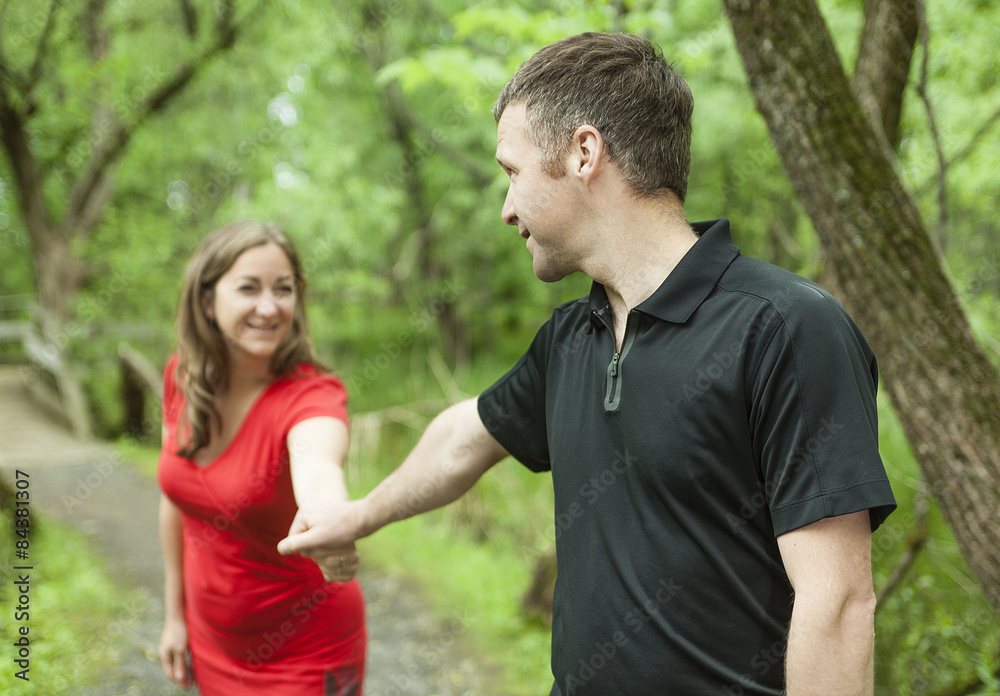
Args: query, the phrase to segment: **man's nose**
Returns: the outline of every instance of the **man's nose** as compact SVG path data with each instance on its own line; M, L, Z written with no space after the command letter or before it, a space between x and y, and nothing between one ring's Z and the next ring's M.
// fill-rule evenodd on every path
M518 220L514 208L510 188L509 188L502 207L501 216L503 221L509 225L517 225Z

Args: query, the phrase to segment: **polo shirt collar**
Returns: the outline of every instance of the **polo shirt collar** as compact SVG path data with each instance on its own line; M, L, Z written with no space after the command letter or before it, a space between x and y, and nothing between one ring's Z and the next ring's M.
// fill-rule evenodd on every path
M640 311L665 321L684 324L710 293L732 261L741 253L739 249L732 241L727 218L712 221L693 223L692 227L700 235L698 240L653 294L636 307ZM605 287L595 281L592 285L589 300L590 309L599 316L610 310Z

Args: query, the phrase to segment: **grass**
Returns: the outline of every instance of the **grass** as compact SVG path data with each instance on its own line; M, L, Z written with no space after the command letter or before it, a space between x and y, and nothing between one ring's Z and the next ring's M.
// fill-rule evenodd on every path
M3 654L13 659L13 643L19 638L21 626L28 626L30 643L30 661L29 682L16 678L12 674L21 668L4 659L3 693L10 695L56 696L78 693L80 688L99 684L102 678L121 658L121 647L115 639L137 619L138 594L115 581L82 535L75 530L34 513L30 533L30 588L28 617L22 621L12 621L18 598L13 591L17 575L3 578L0 588L0 606L5 607L0 637L5 648ZM3 573L23 562L13 559L13 543L3 545ZM3 511L3 530L12 530L8 511Z
M358 544L364 562L417 581L443 622L458 623L474 653L487 658L502 670L505 694L546 693L553 682L549 665L550 630L525 614L521 606L521 597L528 588L535 559L549 548L543 531L551 527L552 502L550 478L532 474L510 460L490 471L466 497L446 508L388 526ZM368 477L365 491L377 482Z

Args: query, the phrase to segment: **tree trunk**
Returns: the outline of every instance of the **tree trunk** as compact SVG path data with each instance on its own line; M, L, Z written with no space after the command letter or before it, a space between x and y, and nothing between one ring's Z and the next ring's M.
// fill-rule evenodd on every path
M893 151L897 150L900 139L898 127L902 108L902 101L919 26L919 0L865 0L865 20L860 42L853 83L856 96L876 126L876 133L885 135L885 144Z
M758 108L765 120L787 173L813 223L838 282L842 300L857 321L879 357L883 381L940 508L994 611L1000 616L1000 526L996 523L1000 500L1000 378L975 341L955 293L943 271L914 200L899 179L870 121L855 97L824 22L813 0L764 1L724 0Z
M58 381L62 398L76 433L85 436L90 432L83 388L64 352L72 325L72 305L87 271L84 262L74 255L72 245L84 237L98 224L113 187L112 171L135 133L147 119L164 110L214 56L232 47L242 23L256 17L267 2L261 0L239 25L234 20L234 2L224 2L216 23L215 40L196 57L177 66L176 70L143 98L132 104L127 119L116 121L109 95L100 87L91 95L90 120L92 131L103 133L89 160L67 184L67 203L59 221L46 204L42 174L58 163L38 159L30 144L31 132L40 132L32 122L42 112L61 109L60 101L53 97L43 103L38 93L58 94L66 88L54 66L49 65L50 40L62 3L52 2L34 53L35 58L26 75L20 74L0 49L0 145L8 157L18 204L31 240L45 341L59 353ZM88 59L96 65L106 57L111 37L104 16L108 0L87 0L78 19ZM6 2L0 14L0 34L5 30ZM184 3L185 13L194 6Z
M72 314L72 304L85 274L86 265L71 252L69 238L50 229L35 245L36 281L38 292L39 304L56 322L59 330L70 322Z

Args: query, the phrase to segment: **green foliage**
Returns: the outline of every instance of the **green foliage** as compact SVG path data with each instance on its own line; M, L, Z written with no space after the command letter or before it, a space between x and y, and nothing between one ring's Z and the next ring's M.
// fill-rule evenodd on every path
M531 573L537 557L549 551L553 542L553 498L550 477L532 473L511 459L496 466L463 498L444 509L386 527L358 544L364 563L416 581L445 621L459 628L464 642L485 658L483 663L500 667L504 689L511 693L544 693L551 685L549 662L551 632L523 611L520 600L530 583ZM364 495L393 470L412 447L432 415L443 406L416 410L408 422L386 421L377 414L354 412L353 443L348 466L348 485L353 497ZM460 393L475 393L487 385L506 365L494 363L477 365L469 375L459 379ZM424 386L427 397L446 399L446 385Z
M18 295L31 293L34 286L34 270L31 263L29 240L26 230L18 224L20 220L14 212L16 192L12 190L5 179L0 178L0 261L4 270L0 275L0 296ZM7 320L17 318L0 315L0 320Z
M440 404L459 393L476 393L512 365L556 304L587 292L590 282L579 274L553 286L535 280L521 239L498 219L506 182L494 163L493 99L519 64L544 44L577 31L622 29L649 35L688 81L696 97L691 182L686 208L691 220L729 216L742 251L816 278L825 271L817 242L757 115L727 21L718 5L664 0L512 2L272 2L246 25L233 50L212 60L169 109L141 125L115 172L115 185L97 228L74 249L89 268L63 339L84 367L99 433L117 437L122 426L116 346L124 337L162 367L172 349L174 307L185 262L206 232L233 219L257 217L280 221L297 243L307 272L313 338L321 355L347 381L354 415L402 404ZM936 236L976 334L1000 365L1000 256L997 251L998 127L1000 13L995 2L929 3L927 85L947 169L947 197L939 196L939 156L926 111L912 86L906 93L898 166ZM447 603L454 601L488 647L529 693L544 689L547 637L519 617L517 602L533 560L551 544L551 493L546 480L505 464L489 475L470 497L446 512L386 530L368 544L372 557L423 579ZM89 60L81 26L82 4L65 3L57 16L31 120L32 148L45 177L45 198L56 217L105 130L92 107L101 102L128 120L157 84L207 47L218 3L193 1L202 21L196 37L186 34L176 2L148 3L108 2L109 51L97 64ZM989 687L999 649L995 617L983 601L944 523L931 507L929 544L878 614L879 683L886 693L927 694L978 673ZM887 404L880 402L882 448L901 507L875 537L876 582L884 584L913 526L919 471ZM0 156L0 296L35 292L34 266L9 162ZM2 50L22 73L29 67L45 18L35 3L7 3ZM352 454L353 490L362 492L386 475L414 441L422 414L408 431L399 426L362 460ZM860 2L825 0L821 5L848 72L852 71L862 19ZM924 50L919 48L911 77L917 81ZM251 6L237 2L241 21Z
M948 528L936 506L931 503L926 522L926 544L905 576L905 580L880 606L876 619L876 687L904 696L944 692L957 683L972 679L981 671L995 672L1000 651L1000 623L982 595ZM879 402L880 424L880 448L899 507L873 536L873 566L877 593L882 587L918 531L919 519L915 499L924 488L919 469L891 406L883 399ZM996 680L983 679L987 687ZM995 695L995 689L981 692Z

